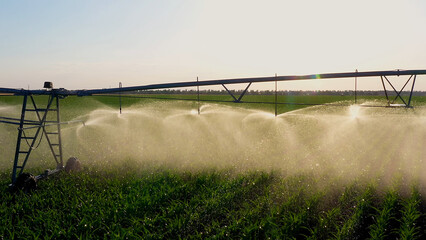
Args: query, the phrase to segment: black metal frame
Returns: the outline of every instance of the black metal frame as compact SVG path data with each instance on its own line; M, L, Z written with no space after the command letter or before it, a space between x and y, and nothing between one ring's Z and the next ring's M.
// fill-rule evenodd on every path
M398 91L387 77L388 76L382 75L384 76L380 76L381 80L388 106L392 107L393 106L397 106L399 105L394 105L395 101L399 98L403 103L404 106L408 108L412 107L411 104L412 97L416 80L417 75L411 75L400 90ZM401 95L401 94L411 79L413 79L409 97L408 101L407 103ZM384 79L386 80L386 81L391 87L396 94L395 98L391 101L389 98L389 96Z
M38 108L38 107L32 95L24 95L23 103L21 113L21 117L19 121L18 135L12 172L12 184L16 183L17 176L22 174L32 151L36 148L35 145L40 133L44 134L57 166L54 172L62 170L63 166L63 157L61 135L59 104L59 96L51 94L49 97L46 108ZM35 112L38 121L30 120L26 120L27 112ZM27 136L24 131L32 128L36 128L34 136ZM55 120L47 120L48 113L56 110ZM46 126L56 125L56 130L46 131ZM50 171L43 174L35 178L39 179L47 175L54 174ZM25 141L28 146L28 150L24 151L22 141ZM28 108L28 98L30 98L33 108ZM57 141L53 142L52 135L56 135ZM34 126L28 127L24 126L29 124ZM56 107L52 106L56 103ZM29 139L31 143L28 142Z
M237 99L234 95L225 85L226 84L221 84L225 89L228 93L234 100L233 102L238 103L240 103L242 99L247 92L252 83L251 81Z

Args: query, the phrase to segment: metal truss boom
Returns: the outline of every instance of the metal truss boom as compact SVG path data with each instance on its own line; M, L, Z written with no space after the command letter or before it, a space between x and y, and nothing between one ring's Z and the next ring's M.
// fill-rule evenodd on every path
M19 95L51 95L53 90L56 95L67 95L88 96L96 94L101 94L125 92L143 90L149 90L186 87L207 86L227 84L255 83L264 82L287 81L309 80L320 79L354 78L368 77L391 76L418 75L426 75L426 70L395 70L391 71L375 71L357 72L329 73L305 75L272 76L270 77L240 78L230 79L210 80L200 81L180 82L157 84L117 88L101 89L95 89L85 90L87 89L77 90L56 89L50 90L30 90L20 89L0 88L0 93Z
M316 80L323 79L355 78L355 104L357 100L357 78L366 77L380 77L388 103L388 107L399 105L410 107L411 102L417 75L426 75L426 70L394 70L392 71L378 71L331 73L304 75L275 76L269 77L239 78L199 81L197 76L197 81L166 83L127 87L122 87L121 81L118 88L100 89L91 89L69 90L61 88L57 89L53 89L53 85L49 82L45 83L45 90L28 90L22 89L0 88L0 95L10 95L23 96L23 101L20 118L0 117L0 122L10 124L19 125L18 130L18 134L12 173L12 186L17 180L17 179L23 172L32 150L36 148L36 141L40 134L40 139L39 144L43 135L46 139L57 165L55 170L45 172L45 174L37 176L36 179L41 179L64 169L61 134L61 124L76 122L78 121L60 122L59 104L59 100L69 95L82 96L101 95L103 94L113 96L112 93L118 93L120 108L120 114L122 109L121 104L122 92L128 92L146 90L152 90L187 87L197 87L198 114L200 114L200 94L199 87L203 86L222 85L232 97L235 103L254 103L275 104L275 114L277 117L278 112L277 108L278 104L311 105L332 105L325 103L320 104L310 103L296 103L278 102L277 87L277 82L282 81ZM254 102L242 101L242 99L247 92L252 83L260 83L263 82L275 82L275 102ZM388 78L390 76L410 76L399 92ZM247 86L238 98L225 86L231 84L248 84ZM48 95L49 98L45 108L38 108L32 95ZM408 101L404 100L401 94L410 81L412 79L412 85ZM391 102L386 88L385 80L397 95ZM28 119L28 112L35 112L36 118ZM56 113L49 121L47 118L49 112L56 112ZM405 104L392 104L399 98ZM32 108L28 108L27 101L31 100ZM228 102L230 101L202 100L205 101ZM27 130L33 131L31 135L26 134ZM194 99L178 99L181 100L189 100L194 101Z

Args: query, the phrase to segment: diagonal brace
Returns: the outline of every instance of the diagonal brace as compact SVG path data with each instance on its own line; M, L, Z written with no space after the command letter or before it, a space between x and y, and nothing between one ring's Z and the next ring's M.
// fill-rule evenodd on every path
M383 79L383 76L380 76L383 88L384 88L384 92L387 100L388 102L388 104L389 106L390 102L387 92L386 86Z
M406 86L409 82L413 76L412 74L409 78L398 93L397 97L396 95L392 102L393 104L395 102L398 97L399 95L400 97L400 95L405 88Z
M243 92L238 99L238 101L239 103L242 98L246 93L252 83L253 82L250 82Z
M238 98L238 99L234 96L232 92L223 84L222 85L225 89L231 96L234 100L235 103L237 103L241 102L241 100L247 92L252 83L251 81L248 85Z
M226 90L232 97L234 100L234 102L238 102L238 100L236 98L228 88L223 84L222 85Z
M418 75L414 75L414 77L412 85L410 94L408 102L408 107L410 107L411 99L412 101L412 96L414 89L415 82L416 80L416 76Z
M386 76L383 76L389 84L393 89L396 94L397 92L397 97L396 95L397 99L399 97L406 106L408 106L404 99L401 97L400 92L399 93L396 89L388 79Z

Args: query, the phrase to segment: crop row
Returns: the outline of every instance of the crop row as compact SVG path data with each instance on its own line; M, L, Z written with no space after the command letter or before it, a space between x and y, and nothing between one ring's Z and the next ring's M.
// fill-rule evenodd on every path
M64 174L39 183L39 189L29 194L11 194L6 191L1 191L0 224L0 239L17 239L100 238L104 239L131 238L163 239L172 238L214 238L223 239L227 238L320 239L387 239L391 238L408 239L421 239L424 235L424 206L422 196L415 187L408 191L404 191L394 186L384 191L378 189L374 183L353 182L349 184L339 184L330 180L328 185L309 175L283 176L277 173L254 172L242 173L235 173L231 171L180 172L171 170L156 170L139 173L118 169L101 172L86 169L82 172L74 175ZM4 187L8 181L7 175L1 174L1 183Z

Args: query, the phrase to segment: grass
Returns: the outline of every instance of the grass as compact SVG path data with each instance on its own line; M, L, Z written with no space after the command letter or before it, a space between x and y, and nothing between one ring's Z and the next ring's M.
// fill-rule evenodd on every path
M318 176L308 172L297 175L284 175L278 172L252 171L242 172L231 169L208 169L196 171L175 170L166 167L140 166L130 160L126 164L111 166L85 166L82 172L71 174L62 173L40 182L37 190L28 194L23 193L11 194L5 189L11 179L8 169L0 172L0 186L4 186L4 190L0 191L0 239L397 239L425 239L425 206L419 185L413 184L411 188L396 186L380 187L380 180L357 181L348 183L332 176ZM94 97L84 98L70 97L63 100L62 105L67 105L67 110L63 111L63 120L70 120L78 113L83 114L102 104L118 109L118 100L112 97ZM331 102L342 101L341 96L294 96L293 100L299 102ZM239 104L239 106L273 111L273 105L259 104ZM128 98L123 102L125 107L138 103L146 103L154 100ZM273 101L273 96L247 96L247 101ZM20 104L20 97L1 97L0 101L9 104ZM295 105L282 105L278 112L290 111L303 106ZM218 95L202 97L225 99L230 97ZM40 172L40 169L26 169L31 172ZM416 102L423 102L424 98L417 98ZM280 95L282 101L290 100ZM365 101L374 99L364 97Z

